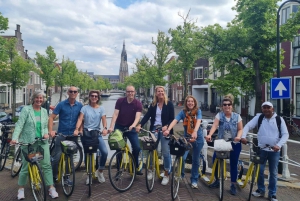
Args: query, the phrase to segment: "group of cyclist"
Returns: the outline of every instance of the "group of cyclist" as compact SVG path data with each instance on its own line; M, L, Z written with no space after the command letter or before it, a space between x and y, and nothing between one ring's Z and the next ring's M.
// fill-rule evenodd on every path
M138 134L137 134L150 118L150 130L154 130L159 126L162 128L158 135L158 139L162 146L162 150L164 173L161 184L166 186L169 182L169 176L171 169L171 158L170 149L168 145L170 138L168 136L173 134L173 127L181 120L183 120L184 136L189 138L190 143L193 145L191 178L190 179L192 188L198 188L197 184L199 176L200 154L204 144L204 139L202 130L200 127L202 117L202 113L198 106L197 101L193 96L189 95L185 98L183 108L175 118L173 103L168 100L164 86L156 86L152 104L149 107L147 112L141 120L142 106L141 102L135 98L136 89L132 86L126 86L126 97L117 100L111 123L109 128L107 128L105 109L99 105L100 97L100 92L92 89L89 93L89 104L84 106L76 100L78 93L78 89L73 86L68 89L69 98L59 103L49 118L45 109L41 107L45 98L43 92L35 92L32 97L32 105L26 106L22 111L13 134L12 143L16 143L17 140L30 143L37 137L44 138L54 137L56 132L52 130L54 118L59 114L59 124L57 132L66 135L72 136L69 140L77 141L77 136L83 132L82 141L84 145L86 135L92 131L96 131L100 133L100 124L102 120L103 129L98 137L101 156L96 174L100 183L106 182L103 174L108 152L102 136L106 135L117 129L124 130L124 128L129 128L129 132L124 133L131 143L132 151L137 167L140 149ZM278 130L275 118L277 115L274 111L272 103L265 101L262 105L262 110L264 117L262 122L258 131L258 146L265 147L264 143L268 143L274 149L261 151L264 161L261 167L258 180L258 189L251 194L257 197L264 196L265 192L264 179L264 167L268 159L270 173L269 192L268 196L270 200L276 201L277 166L279 161L279 152L281 147L287 140L289 136L284 120L282 120L280 131ZM238 160L241 150L241 143L236 142L247 143L246 136L249 130L253 129L258 123L258 115L253 118L243 129L243 125L241 116L233 111L234 98L231 94L224 96L222 103L222 111L217 114L209 134L206 136L206 140L210 141L214 133L218 128L218 139L233 139L232 146L233 150L230 154L230 166L231 184L230 191L232 195L236 195L237 166ZM58 195L53 184L57 178L59 158L61 153L60 142L66 139L64 136L57 136L55 140L55 153L51 162L48 143L39 142L36 146L43 146L44 150L44 158L41 162L46 183L49 187L49 195L53 198L57 198ZM18 183L20 187L18 191L18 199L24 199L24 187L28 173L26 166L27 162L22 159L23 165L19 177ZM215 174L215 182L208 187L214 188L219 186L219 181ZM136 174L143 175L142 171L137 169ZM188 152L185 152L183 159L187 157ZM184 177L184 168L182 168L182 177ZM145 178L152 178L150 174ZM87 185L90 179L87 177Z

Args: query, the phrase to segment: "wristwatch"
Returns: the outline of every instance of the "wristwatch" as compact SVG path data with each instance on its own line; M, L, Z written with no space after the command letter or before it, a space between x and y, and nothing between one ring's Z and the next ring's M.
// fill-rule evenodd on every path
M103 128L107 130L107 127L105 127Z

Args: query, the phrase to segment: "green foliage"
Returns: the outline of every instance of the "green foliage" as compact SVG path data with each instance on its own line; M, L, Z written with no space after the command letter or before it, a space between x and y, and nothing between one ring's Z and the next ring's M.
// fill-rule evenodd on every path
M56 67L57 57L56 59L56 54L51 46L48 46L46 50L46 55L41 55L40 53L36 52L36 60L40 70L37 72L44 81L46 85L46 90L48 93L48 88L54 84L54 78L55 78L58 71ZM47 94L46 94L47 96L49 95Z
M1 62L5 62L7 59L7 54L5 54L5 46L6 40L1 35L0 38L0 66L5 64ZM8 18L3 17L1 11L0 14L0 33L4 33L8 28Z
M237 0L237 5L233 8L237 13L236 17L224 28L218 24L210 25L201 29L197 34L198 43L202 57L209 58L213 58L214 62L212 71L218 72L222 75L216 80L208 79L208 82L212 83L215 88L223 94L230 92L235 96L238 94L255 94L256 100L255 113L259 112L262 99L262 87L263 83L268 82L270 78L274 76L274 71L276 68L276 16L278 7L276 3L280 2L276 0ZM281 40L291 39L293 34L296 34L299 27L299 14L296 17L291 19L289 23L281 27L281 31L282 35ZM283 59L283 51L282 51L281 59Z

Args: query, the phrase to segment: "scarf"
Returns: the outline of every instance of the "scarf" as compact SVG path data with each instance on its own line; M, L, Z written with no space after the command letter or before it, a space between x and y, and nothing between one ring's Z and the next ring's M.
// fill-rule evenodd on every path
M183 125L186 126L187 126L187 133L191 135L192 135L193 132L196 124L196 118L197 110L193 110L191 111L187 111L185 114L186 116L183 122Z

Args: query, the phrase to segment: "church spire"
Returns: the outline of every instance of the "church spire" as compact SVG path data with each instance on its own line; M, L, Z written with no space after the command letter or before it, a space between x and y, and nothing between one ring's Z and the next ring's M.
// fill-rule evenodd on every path
M126 78L128 75L128 68L127 59L127 55L125 47L125 39L123 42L123 47L121 55L121 60L119 72L119 81L122 83L124 83L125 76Z
M127 61L127 55L125 47L125 39L123 42L123 47L121 55L121 60L124 59L124 61Z

